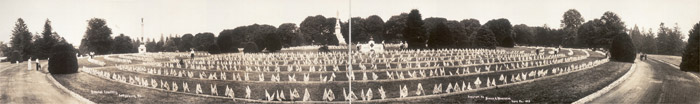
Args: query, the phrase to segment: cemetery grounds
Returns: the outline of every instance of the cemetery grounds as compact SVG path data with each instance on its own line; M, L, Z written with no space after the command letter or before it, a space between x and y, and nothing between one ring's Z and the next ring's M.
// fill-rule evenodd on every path
M571 103L605 87L628 71L632 63L608 61L603 53L587 50L562 48L558 54L535 54L534 47L516 47L491 50L463 49L459 50L431 50L413 51L389 50L384 53L352 53L352 71L348 70L348 54L339 51L327 53L296 51L285 51L278 53L263 53L249 54L237 53L212 55L205 53L197 53L194 59L189 58L189 53L114 54L98 56L93 59L79 58L80 72L75 74L53 75L56 80L70 90L96 103L310 103L347 103L351 98L354 103L384 103L388 102L421 103L538 103L542 102L557 103ZM181 58L186 65L182 66L178 64ZM555 50L552 48L546 48L544 53Z

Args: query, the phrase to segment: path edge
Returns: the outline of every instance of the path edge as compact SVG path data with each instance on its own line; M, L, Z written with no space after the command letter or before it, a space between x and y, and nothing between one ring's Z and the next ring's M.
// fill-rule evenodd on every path
M599 97L604 94L608 92L613 88L617 86L623 81L627 79L635 70L636 72L636 63L634 63L626 73L621 77L607 86L589 95L574 102L571 104L584 104L593 100L594 99Z
M69 95L73 97L85 104L95 104L95 103L89 100L74 92L64 87L63 85L56 81L50 73L46 74L46 77L51 80L52 83L57 86L64 91L68 93L69 93Z
M674 64L672 64L663 60L656 59L652 58L652 60L666 64L679 70L680 70L680 67ZM700 81L700 76L698 76L692 73L693 72L682 71L685 73L694 78L696 79L694 80Z

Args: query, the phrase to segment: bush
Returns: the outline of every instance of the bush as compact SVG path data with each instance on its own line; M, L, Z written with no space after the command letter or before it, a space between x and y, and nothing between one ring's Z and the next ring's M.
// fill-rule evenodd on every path
M624 62L634 62L634 61L636 58L636 51L634 47L635 47L631 40L631 38L625 33L617 36L613 39L610 50L610 55L611 53L610 59L617 61Z
M321 52L330 52L330 48L329 50L328 46L325 45L323 46L318 49L320 53Z
M257 45L256 44L256 43L251 42L245 45L247 46L244 48L244 53L256 53L261 51L259 50Z
M474 48L478 48L495 49L496 47L496 40L495 35L491 30L484 28L480 28L480 29L476 31L474 35L472 35L472 39L471 37L473 43L472 44Z
M50 58L49 63L48 69L50 73L55 74L65 74L76 73L78 70L78 63L76 55L76 52L74 48L71 44L64 43L60 43L53 47L52 51L53 53Z
M700 65L698 64L700 60L700 53L698 48L700 48L699 41L700 40L698 36L700 36L700 23L696 23L689 33L689 37L685 52L682 57L682 61L680 65L680 69L684 71L691 71L700 72Z

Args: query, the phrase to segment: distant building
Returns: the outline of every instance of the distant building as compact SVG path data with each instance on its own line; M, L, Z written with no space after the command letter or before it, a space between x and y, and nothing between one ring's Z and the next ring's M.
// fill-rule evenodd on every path
M384 52L385 50L384 51L385 46L383 40L382 43L375 43L375 41L373 41L373 38L370 38L369 42L364 44L357 44L357 47L359 51L363 53L378 52Z

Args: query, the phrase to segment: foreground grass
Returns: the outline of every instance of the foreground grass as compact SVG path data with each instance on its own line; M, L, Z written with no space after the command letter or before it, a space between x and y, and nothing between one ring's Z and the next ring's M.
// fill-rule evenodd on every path
M680 64L682 60L683 59L679 56L663 55L648 55L650 59L651 58L661 60L677 66L680 66Z
M498 88L471 93L440 98L423 99L410 101L406 102L433 103L433 102L444 103L506 103L511 101L502 101L485 100L482 98L467 98L471 96L506 97L516 100L520 100L534 102L572 102L598 90L612 82L627 71L631 63L610 62L594 68L572 73L565 75L541 80L530 83L508 87ZM58 81L71 90L89 99L98 103L180 103L184 102L193 103L230 103L235 101L228 99L211 98L149 89L120 83L93 76L86 73L76 73L78 74L58 75L53 75ZM414 85L418 82L404 81L398 81L390 83L353 83L353 88L362 88L375 87L382 85L386 88L393 88L400 84ZM343 88L345 84L307 85L299 85L295 86L290 84L283 86L297 88L311 88L311 93L314 93L314 88L321 89L325 87L338 88ZM433 85L428 83L447 82L458 80L473 80L472 77L452 77L450 78L437 78L427 81L420 81L427 85ZM143 76L146 77L157 77L157 79L184 81L176 78L160 76ZM590 60L602 58L604 56L591 53L591 58L586 60ZM228 83L221 81L204 81L203 85L207 85L211 83ZM106 94L94 93L100 91L115 92L119 94ZM84 60L80 60L81 65L89 66L92 64ZM481 77L488 76L495 78L498 74L480 75ZM567 64L562 64L543 68L559 67L569 65ZM249 85L244 83L230 83L227 85ZM241 98L243 93L236 93L237 98ZM243 89L234 87L237 92L242 92ZM130 72L119 72L123 74L138 74ZM130 97L127 95L138 95L138 97ZM258 87L267 87L257 83ZM431 91L431 87L427 87L426 91ZM223 94L223 90L219 90L219 94ZM284 87L282 86L266 86L269 87ZM190 84L190 88L194 88L193 84ZM522 50L517 48L513 48L513 50ZM390 96L399 96L397 95L387 94ZM203 90L208 93L208 88ZM113 69L108 69L111 71L118 71ZM254 93L254 97L255 95L264 93ZM342 96L337 93L336 97ZM239 101L236 103L243 103Z
M612 61L590 69L572 73L566 75L540 80L525 84L492 89L467 94L445 97L437 99L430 99L411 101L407 102L425 102L448 103L517 103L518 101L522 102L541 103L570 103L575 101L599 90L608 85L628 71L632 64L633 63L617 62ZM487 97L492 98L497 97L506 98L510 98L510 100L487 100L482 97Z
M148 89L119 83L90 75L86 73L75 73L73 74L52 75L56 80L64 86L74 92L96 103L124 103L128 104L139 103L147 104L168 103L184 103L184 102L196 104L221 103L232 103L234 100L226 99L212 98L195 96L183 94L179 94L171 92Z

